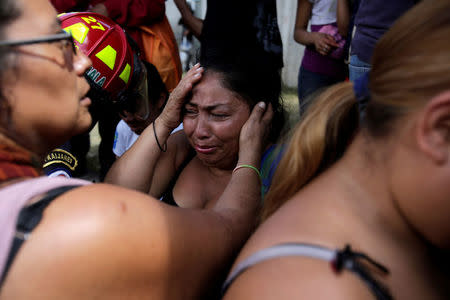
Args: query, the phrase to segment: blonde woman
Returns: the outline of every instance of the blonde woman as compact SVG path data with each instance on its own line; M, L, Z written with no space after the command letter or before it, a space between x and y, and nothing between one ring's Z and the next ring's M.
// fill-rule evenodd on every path
M267 197L263 223L249 241L240 254L225 285L225 299L443 299L449 298L448 255L440 255L450 248L450 227L447 220L450 210L450 38L450 0L422 2L397 21L376 47L373 59L373 67L366 89L363 82L357 82L358 102L351 82L334 85L320 96L297 128L275 176L274 181ZM359 108L366 102L368 107L359 115Z

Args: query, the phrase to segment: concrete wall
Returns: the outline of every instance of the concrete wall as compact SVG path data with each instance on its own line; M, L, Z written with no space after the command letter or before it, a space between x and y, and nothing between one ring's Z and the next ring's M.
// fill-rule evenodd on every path
M166 1L166 15L171 25L177 40L181 40L181 35L182 27L178 23L181 17L181 16L173 0L170 0ZM195 4L195 10L194 14L199 17L203 19L206 13L206 0L194 0L190 1ZM221 1L223 0L218 0Z
M304 50L304 47L300 45L293 40L293 31L295 23L297 1L291 0L277 0L278 19L279 27L283 42L283 47L284 67L282 71L282 75L284 84L290 87L297 87L297 76L299 67ZM166 3L166 14L171 24L177 39L181 38L181 26L178 25L180 15L173 1L174 0L168 0ZM195 6L195 13L198 17L203 18L206 11L206 0L194 0ZM224 0L216 0L219 1L226 1Z
M284 84L290 87L297 87L297 82L298 72L304 50L304 47L293 40L293 32L295 24L297 1L277 0L278 23L283 43L283 49L284 67L282 71L282 76Z

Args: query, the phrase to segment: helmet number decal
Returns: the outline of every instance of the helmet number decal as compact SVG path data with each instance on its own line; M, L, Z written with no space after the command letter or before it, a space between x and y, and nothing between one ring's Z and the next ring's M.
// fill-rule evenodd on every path
M97 23L89 27L93 28L91 29L98 29L104 31L105 31L105 29L101 23L97 22L97 20L91 16L87 17L82 17L82 19L88 24L95 23Z

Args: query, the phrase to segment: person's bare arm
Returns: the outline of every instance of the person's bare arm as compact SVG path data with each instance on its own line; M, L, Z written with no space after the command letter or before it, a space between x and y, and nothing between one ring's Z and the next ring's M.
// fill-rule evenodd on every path
M179 157L187 154L186 145L178 143L179 139L169 138L171 131L178 126L181 121L183 107L186 95L190 92L194 84L200 80L203 69L197 64L186 74L171 94L167 103L161 115L150 125L144 130L133 146L120 157L113 165L105 177L105 182L118 185L148 193L153 184L162 185L155 190L162 190L168 183L176 171L177 162L184 159ZM154 172L155 168L165 171L165 173L161 180L153 180ZM159 146L163 147L167 140L167 152L162 152Z
M260 202L260 180L253 170L244 168L234 172L224 192L215 204L204 210L178 208L169 206L141 193L110 185L99 184L78 188L60 196L46 210L42 222L34 231L19 253L3 287L2 299L163 299L201 299L211 286L211 279L227 267L254 227ZM260 151L264 136L273 113L270 107L266 110L257 105L241 132L240 163L258 165L261 155Z
M184 25L193 33L195 37L199 39L202 31L203 25L203 20L194 16L190 8L186 2L186 0L174 0L175 3L177 7L180 12Z
M306 0L298 0L296 20L294 31L294 40L299 43L306 46L314 46L316 50L323 55L327 55L330 50L334 47L339 47L335 40L332 36L324 33L316 32L308 32L307 29L308 23L311 17L312 7L313 4Z
M311 45L314 43L311 33L307 31L307 28L310 17L311 17L312 5L308 0L298 0L297 7L296 20L294 30L294 40L297 42L306 46Z
M176 174L177 171L186 159L192 149L183 130L182 130L175 133L171 134L168 140L168 153L163 153L160 157L155 167L151 186L149 192L150 195L159 199L168 188L170 183Z
M348 0L338 0L337 7L337 23L339 34L344 37L346 37L348 33L350 20L350 10Z

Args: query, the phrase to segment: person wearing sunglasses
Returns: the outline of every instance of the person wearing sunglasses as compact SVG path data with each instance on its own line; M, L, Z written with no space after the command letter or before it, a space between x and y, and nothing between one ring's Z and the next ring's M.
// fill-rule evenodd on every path
M260 187L259 179L251 169L242 169L233 173L225 190L216 202L204 209L182 209L169 206L145 194L112 185L91 183L84 180L42 176L42 163L48 152L73 136L87 130L91 125L91 116L88 110L91 100L87 97L90 87L84 75L91 67L91 60L79 49L74 53L68 34L61 35L61 26L54 9L47 0L2 0L0 6L0 174L0 299L204 299L219 271L224 269L252 230L258 212ZM241 131L239 164L253 164L260 155L257 150L264 137L271 114L257 104ZM170 96L162 113L153 124L157 135L151 143L156 149L165 138L166 123L183 104L183 100L203 74L203 69L197 66L188 72ZM161 154L159 150L146 157L155 162ZM118 68L124 79L128 73L126 64Z

